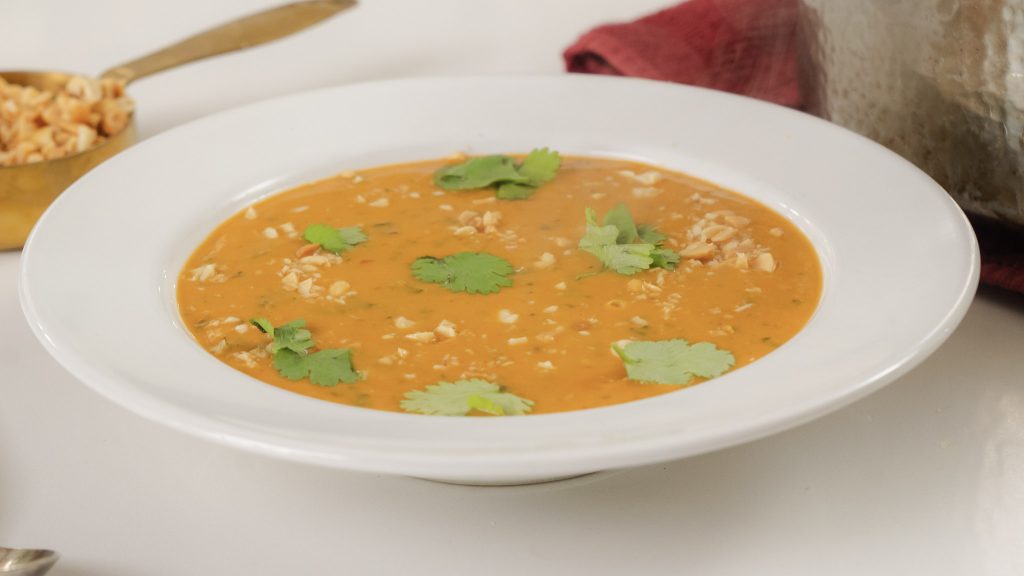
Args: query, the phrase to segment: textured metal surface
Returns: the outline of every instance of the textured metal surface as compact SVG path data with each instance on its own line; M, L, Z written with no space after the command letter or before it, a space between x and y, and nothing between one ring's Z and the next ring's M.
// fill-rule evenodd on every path
M51 550L29 549L17 549L0 547L0 576L42 576L57 562L59 555Z
M800 81L811 112L866 135L911 160L943 185L965 210L1024 226L1024 0L800 0Z

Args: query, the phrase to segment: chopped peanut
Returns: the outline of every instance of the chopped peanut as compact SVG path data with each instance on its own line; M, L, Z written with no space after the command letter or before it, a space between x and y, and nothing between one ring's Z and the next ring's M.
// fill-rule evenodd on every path
M714 245L707 242L696 242L688 245L682 250L680 252L680 256L683 258L703 260L712 257L715 249Z
M351 285L347 282L343 280L338 280L331 284L327 291L329 295L336 298L344 295L351 291Z
M638 198L651 198L656 196L660 194L661 190L657 188L651 187L637 187L632 190L634 196Z
M766 252L757 257L754 262L754 269L767 272L774 272L776 265L774 258L771 254Z
M456 328L455 324L447 320L442 320L439 324L434 330L435 333L443 337L448 338L454 338L456 335Z
M192 275L191 280L203 282L208 280L214 276L216 272L216 265L209 263L196 268L191 271Z
M552 254L548 252L544 252L540 257L534 264L535 267L541 269L548 268L555 264L556 259Z
M318 251L320 246L317 244L306 244L298 249L296 252L296 257L300 259L314 254Z

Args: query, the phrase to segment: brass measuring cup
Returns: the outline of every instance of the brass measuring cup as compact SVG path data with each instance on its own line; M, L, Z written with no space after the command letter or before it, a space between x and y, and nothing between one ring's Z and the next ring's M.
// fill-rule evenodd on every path
M307 0L284 5L238 19L198 34L163 49L113 68L101 74L100 78L114 78L127 83L150 74L200 59L265 43L300 31L356 4L355 0ZM126 127L100 144L75 154L59 158L0 168L0 250L16 249L22 246L34 224L53 200L72 183L89 170L137 141L136 125L133 112ZM51 71L0 71L0 77L10 83L59 92L74 74Z

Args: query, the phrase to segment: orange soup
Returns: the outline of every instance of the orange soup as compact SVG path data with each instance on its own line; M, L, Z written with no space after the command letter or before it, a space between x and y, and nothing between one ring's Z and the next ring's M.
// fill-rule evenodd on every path
M454 157L347 172L258 201L217 227L188 260L177 283L180 316L198 343L223 362L265 383L315 398L369 408L437 415L507 415L577 410L647 398L706 381L763 357L796 334L812 315L821 294L821 272L816 253L805 236L785 218L752 199L670 170L618 159L566 157L542 149L527 156Z

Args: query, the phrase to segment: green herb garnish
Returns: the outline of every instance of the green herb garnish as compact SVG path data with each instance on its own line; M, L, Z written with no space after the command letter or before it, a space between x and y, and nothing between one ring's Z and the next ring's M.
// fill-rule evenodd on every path
M660 341L643 341L631 342L622 347L613 346L613 350L623 361L628 377L633 380L663 384L682 385L689 384L694 377L713 378L723 374L735 364L734 356L728 351L717 348L713 343L701 342L692 345L682 339Z
M584 210L588 229L579 243L579 248L598 257L604 266L620 274L629 275L655 267L673 270L680 260L677 252L661 246L666 237L649 226L637 226L625 204L620 203L606 214L602 225L598 225L595 210L588 208Z
M420 257L411 264L412 273L417 279L427 282L439 284L454 292L467 292L473 294L487 294L497 292L503 287L512 286L512 279L508 277L515 271L512 265L502 258L486 253L463 252L440 258L430 256Z
M453 382L442 382L426 386L425 390L408 391L401 402L401 408L409 412L431 415L452 416L464 416L473 410L493 415L520 415L528 413L532 408L533 402L505 391L502 386L480 379L466 379Z
M274 327L267 318L253 318L250 322L262 331L272 337L271 352L276 353L283 350L289 350L301 354L314 346L310 331L305 328L305 321L300 319L292 321L278 327Z
M281 375L291 380L298 380L308 377L313 384L326 387L335 386L340 382L353 383L361 379L361 374L353 368L351 349L325 349L309 354L309 349L315 346L311 333L305 327L305 320L298 319L276 327L266 318L258 317L250 320L250 323L273 338L271 346L273 365Z
M310 243L318 244L325 250L337 254L344 252L366 241L368 237L359 226L338 228L323 224L312 224L306 228L303 234L303 238Z
M552 180L561 164L561 158L558 152L544 148L532 150L521 163L517 164L513 158L502 155L495 155L473 158L459 164L443 167L434 173L434 182L438 187L448 190L466 190L493 187L497 189L496 195L499 199L516 200L530 198L539 186Z

